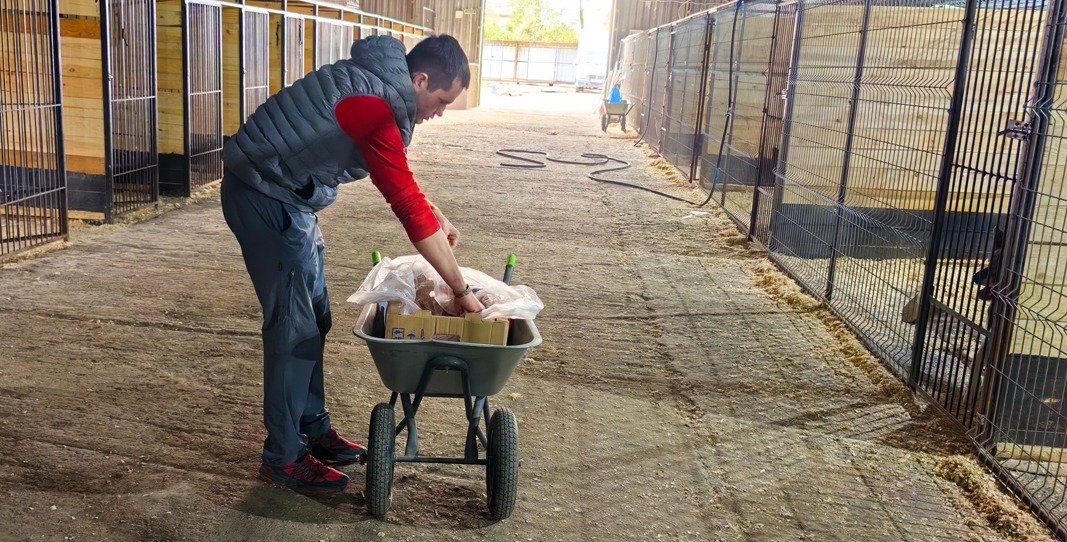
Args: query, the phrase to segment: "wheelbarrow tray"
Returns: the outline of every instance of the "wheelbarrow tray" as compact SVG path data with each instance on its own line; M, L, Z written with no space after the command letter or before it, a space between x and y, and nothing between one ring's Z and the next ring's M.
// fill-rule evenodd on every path
M605 100L604 105L606 114L611 115L624 115L628 114L633 105L626 102L618 103L611 103Z
M415 394L426 365L430 360L444 356L451 356L467 361L471 395L482 397L494 395L502 389L528 349L541 345L542 339L532 320L512 320L510 336L515 344L503 346L435 340L403 340L374 337L371 333L375 315L378 309L377 304L367 304L363 309L354 329L354 334L365 341L384 385L393 392L404 394ZM425 392L429 395L465 395L460 371L434 371Z

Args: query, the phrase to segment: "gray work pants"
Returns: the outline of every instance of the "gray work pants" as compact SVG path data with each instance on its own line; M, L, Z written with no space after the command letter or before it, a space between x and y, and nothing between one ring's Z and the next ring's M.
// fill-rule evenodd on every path
M295 461L306 454L307 438L320 436L330 428L329 414L325 407L323 375L323 355L326 336L331 327L331 314L324 273L324 245L315 214L300 211L250 188L241 181L227 174L222 181L221 198L225 220L240 244L245 264L263 311L263 392L264 422L268 435L264 442L263 459L266 464L280 466Z

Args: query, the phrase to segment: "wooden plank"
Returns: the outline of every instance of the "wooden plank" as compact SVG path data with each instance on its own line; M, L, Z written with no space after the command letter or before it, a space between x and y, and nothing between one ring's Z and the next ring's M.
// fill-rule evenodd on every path
M314 61L315 44L319 38L317 31L317 26L314 20L309 19L305 21L305 48L304 75L311 73L316 69Z
M222 46L223 62L223 134L235 134L242 121L240 108L242 87L240 69L240 62L241 46L239 38L239 28L241 11L233 8L223 8L222 13L223 42Z
M183 72L184 56L181 45L181 26L164 26L157 28L158 41L157 96L159 153L164 154L184 154L184 76ZM159 6L160 11L166 8L168 20L174 20L175 14L180 25L180 3L176 0L168 0Z
M0 163L10 166L36 168L55 163L54 153L29 150L16 151L9 148L0 154ZM66 170L71 171L102 175L104 171L104 165L103 156L87 156L73 152L69 149L65 149Z
M283 59L283 49L284 17L276 15L270 15L270 56L269 60L270 72L270 81L269 92L272 95L280 91L284 86Z
M156 8L157 14L157 27L172 26L181 27L182 23L181 10L183 0L157 0ZM163 44L161 40L160 48Z
M97 0L62 0L60 3L60 15L83 17L99 17L100 13L100 8Z
M62 38L69 39L84 39L96 41L98 48L101 35L101 31L99 18L89 19L82 19L60 18L60 34Z

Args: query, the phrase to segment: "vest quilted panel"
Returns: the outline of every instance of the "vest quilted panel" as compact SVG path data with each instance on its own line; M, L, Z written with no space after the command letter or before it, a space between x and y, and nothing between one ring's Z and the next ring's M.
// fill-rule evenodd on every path
M355 95L367 95L383 98L391 106L405 145L410 143L416 112L416 98L407 67L404 45L394 37L374 36L354 42L351 51L352 57L318 69L271 97L255 111L224 145L223 158L226 171L258 191L308 212L318 211L336 200L338 184L367 177L365 162L353 143L337 124L333 110L341 99Z

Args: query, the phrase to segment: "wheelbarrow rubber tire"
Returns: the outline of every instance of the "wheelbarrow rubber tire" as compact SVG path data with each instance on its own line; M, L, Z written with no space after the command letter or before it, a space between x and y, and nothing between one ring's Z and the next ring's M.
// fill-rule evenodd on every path
M391 504L391 491L394 467L395 420L393 407L385 402L374 406L371 417L368 442L365 493L365 498L369 513L378 518L384 518Z
M602 131L606 132L607 129L609 124L609 118L607 114L605 114L604 116L603 114L601 121L601 125Z
M516 419L512 411L507 408L500 408L495 410L490 420L489 427L487 457L487 492L489 513L492 520L502 520L508 518L514 510L518 486L518 431Z

